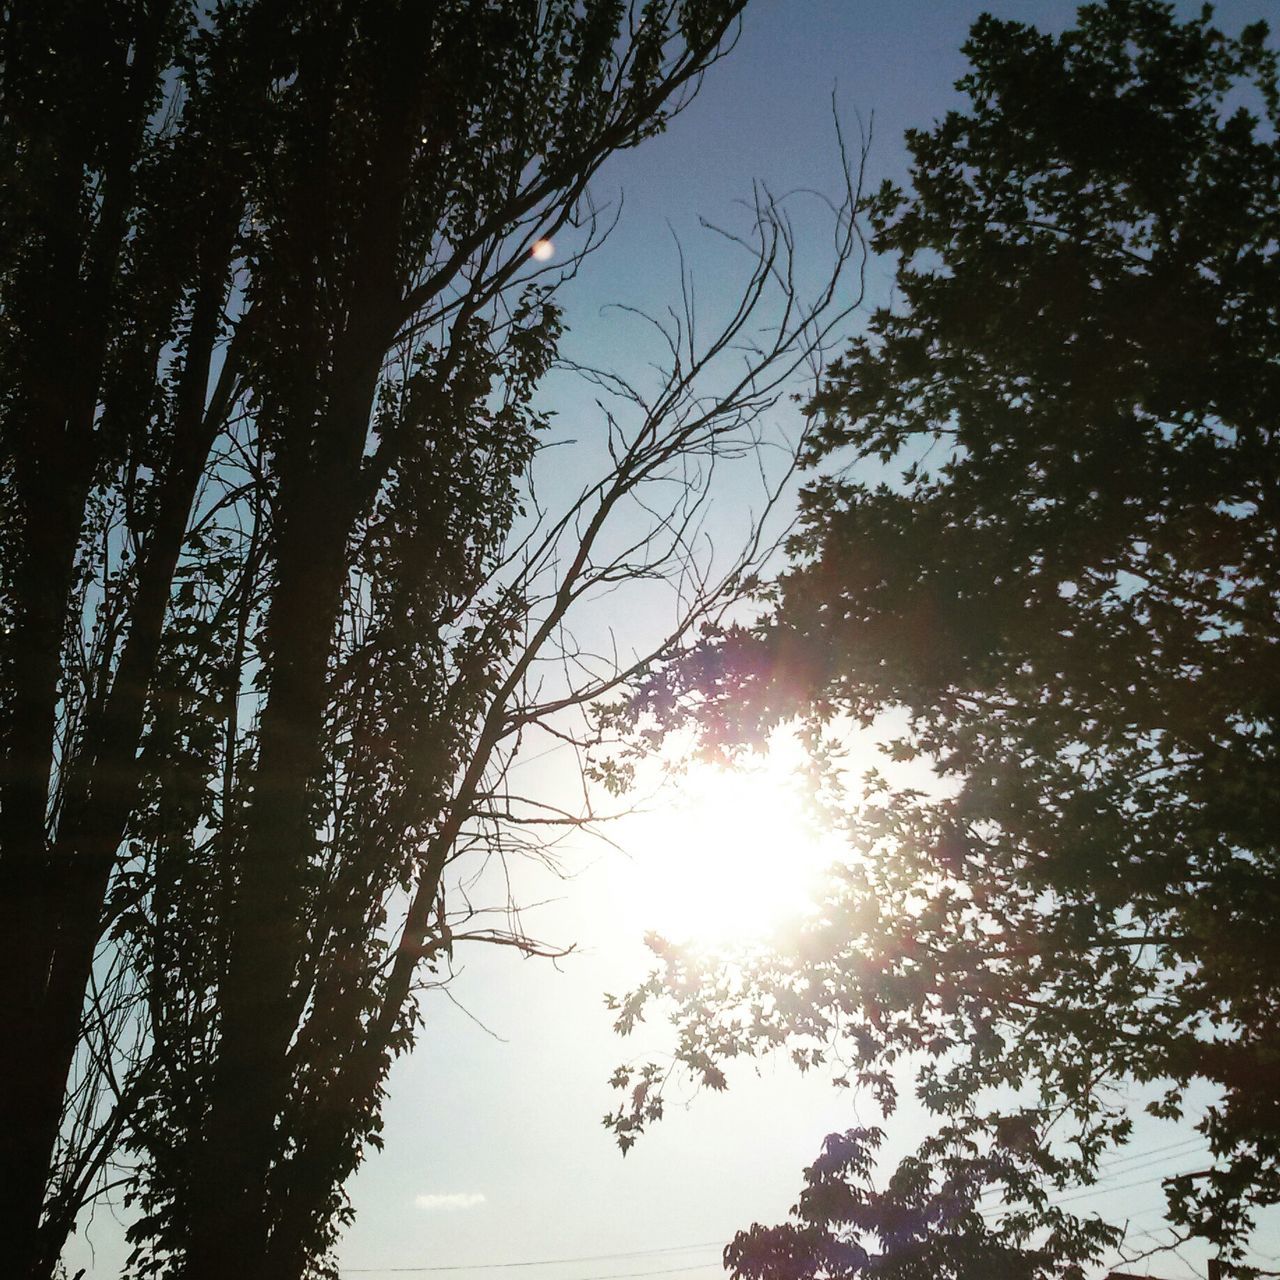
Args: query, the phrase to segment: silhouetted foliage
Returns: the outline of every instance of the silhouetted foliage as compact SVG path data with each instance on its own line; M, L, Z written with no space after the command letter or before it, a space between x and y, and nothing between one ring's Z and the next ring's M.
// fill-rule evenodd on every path
M377 1136L385 1073L418 1030L417 993L467 939L540 949L509 917L490 927L465 901L445 900L445 870L472 848L500 857L540 844L522 833L591 817L532 805L505 781L519 742L548 724L573 741L564 715L623 684L721 598L690 546L711 459L751 446L751 423L820 339L830 288L808 309L788 289L791 230L767 199L756 206L742 308L702 347L687 324L671 340L672 369L650 400L597 373L602 399L621 407L595 433L604 471L550 512L530 495L529 474L547 424L532 392L556 356L562 321L550 275L529 262L534 239L577 230L579 247L596 239L587 183L607 157L661 131L721 52L745 0L365 0L136 0L108 5L42 0L5 6L2 22L0 284L0 945L0 1132L6 1180L0 1223L10 1275L49 1276L80 1207L120 1179L136 1208L134 1270L192 1277L294 1277L317 1272L347 1212L342 1185ZM630 578L679 577L683 610L669 632L613 664L574 647L569 612ZM712 395L704 375L717 359L734 367ZM784 304L761 329L771 295Z
M1280 391L1280 168L1276 60L1261 23L1233 38L1152 0L1112 0L1080 9L1077 28L1054 38L1015 22L980 19L968 40L967 108L910 137L913 191L884 188L866 205L878 251L897 256L896 295L825 380L810 461L843 468L807 489L802 527L763 623L723 634L656 683L632 713L700 723L708 749L731 752L779 721L801 714L816 745L833 717L869 725L894 710L906 725L889 749L899 761L933 762L939 785L920 793L874 773L850 821L853 854L793 943L732 964L665 947L652 979L619 1006L625 1032L655 999L673 1001L679 1060L698 1079L730 1058L789 1045L802 1067L841 1057L845 1077L892 1110L905 1063L937 1129L879 1195L865 1187L867 1132L831 1137L788 1226L741 1234L728 1256L739 1277L1058 1275L1097 1259L1121 1231L1072 1216L1053 1196L1097 1175L1100 1158L1130 1137L1133 1086L1156 1116L1193 1119L1209 1150L1199 1171L1165 1179L1171 1238L1201 1237L1240 1275L1254 1208L1280 1200L1280 619L1280 458L1275 433ZM609 1119L626 1142L661 1110L660 1090L651 1087Z

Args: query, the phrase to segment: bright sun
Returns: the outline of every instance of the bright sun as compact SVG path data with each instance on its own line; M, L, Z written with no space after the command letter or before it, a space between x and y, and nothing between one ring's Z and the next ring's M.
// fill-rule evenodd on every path
M755 939L804 910L818 884L821 872L846 851L839 836L814 832L796 784L791 761L773 751L762 766L738 773L698 764L659 795L648 812L630 818L622 844L636 860L638 889L628 911L640 929L656 931L675 942L725 943Z

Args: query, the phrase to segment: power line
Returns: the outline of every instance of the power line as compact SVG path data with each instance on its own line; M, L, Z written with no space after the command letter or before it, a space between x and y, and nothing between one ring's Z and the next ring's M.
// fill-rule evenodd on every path
M340 1268L342 1274L436 1273L443 1272L461 1272L506 1269L618 1260L661 1255L704 1248L723 1247L723 1239L692 1244L606 1254L525 1261L422 1266L407 1266ZM667 1272L632 1273L642 1275L670 1274ZM697 1267L682 1267L673 1271L691 1270ZM703 1266L714 1264L697 1264Z
M587 1277L583 1280L633 1280L638 1277L653 1277L700 1270L710 1267L717 1267L723 1274L723 1269L720 1263L704 1263L662 1270L625 1273L612 1273L606 1276Z
M1054 1199L1051 1203L1057 1205L1099 1194L1106 1194L1139 1186L1145 1186L1158 1185L1159 1180L1154 1184L1150 1176L1113 1186L1099 1184L1068 1195ZM1193 1172L1192 1168L1168 1176L1172 1178L1180 1177Z
M1134 1164L1120 1172L1123 1177L1138 1171L1167 1163L1168 1156L1156 1156ZM1208 1147L1202 1147L1183 1150L1177 1153L1177 1159L1188 1159L1194 1156L1208 1155ZM1094 1190L1105 1191L1113 1188L1102 1178L1090 1186L1080 1188L1081 1192Z
M1098 1166L1100 1173L1107 1175L1123 1166L1129 1166L1120 1171L1125 1175L1165 1162L1170 1152L1183 1156L1190 1156L1207 1150L1201 1137L1197 1136L1162 1147L1134 1153L1126 1157L1102 1162ZM1115 1189L1107 1183L1104 1176L1088 1187L1079 1188L1082 1193L1103 1192ZM980 1198L985 1198L999 1193L1000 1188L993 1186L984 1191ZM1050 1204L1059 1202L1055 1197L1049 1197ZM1064 1187L1065 1192L1073 1189Z
M1162 1178L1153 1180L1149 1175L1132 1181L1115 1185L1100 1182L1094 1185L1074 1191L1070 1194L1053 1196L1046 1199L1046 1206L1056 1207L1079 1200L1142 1186L1152 1187L1160 1185ZM1006 1210L1008 1206L1001 1205L988 1208L981 1211L982 1216L988 1219ZM1173 1179L1195 1171L1188 1169L1167 1176ZM1136 1167L1125 1172L1136 1172Z
M1199 1145L1205 1141L1203 1135L1197 1134L1162 1147L1152 1148L1142 1151L1136 1151L1127 1156L1101 1162L1099 1168L1104 1169L1111 1169L1126 1164L1175 1151L1181 1148L1191 1147Z

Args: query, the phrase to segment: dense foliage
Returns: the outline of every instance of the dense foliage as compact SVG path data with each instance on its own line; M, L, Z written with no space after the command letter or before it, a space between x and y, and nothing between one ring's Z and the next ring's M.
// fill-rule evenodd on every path
M692 716L712 749L731 750L797 713L817 738L833 717L868 724L895 708L906 726L890 747L900 761L932 762L937 785L914 791L874 775L849 822L853 856L793 943L735 964L664 948L660 969L620 1009L624 1031L656 1000L672 1000L682 1063L713 1086L727 1058L788 1044L802 1064L842 1057L844 1076L891 1110L906 1062L936 1131L878 1193L868 1180L877 1133L863 1129L829 1138L788 1226L744 1232L728 1253L739 1277L1049 1276L1096 1260L1122 1233L1055 1203L1130 1135L1132 1090L1160 1117L1185 1117L1206 1139L1202 1167L1166 1181L1168 1230L1158 1242L1195 1237L1243 1275L1252 1213L1280 1196L1280 472L1275 416L1280 399L1280 117L1274 52L1261 23L1232 38L1155 0L1111 0L1080 9L1077 26L1059 37L984 17L970 34L966 108L911 136L912 191L884 188L867 205L878 251L897 256L895 297L831 372L818 399L812 462L842 468L808 488L802 528L761 625L720 635L656 685L639 708L669 723ZM653 1067L611 1122L627 1141L662 1108Z
M562 315L529 246L564 229L579 248L594 241L588 182L609 155L659 133L721 53L745 0L361 0L132 0L106 5L36 0L5 5L0 23L0 478L0 1155L7 1179L0 1215L8 1275L48 1276L82 1205L122 1179L132 1202L136 1271L187 1276L296 1277L319 1270L346 1212L342 1185L376 1135L386 1071L417 1031L416 991L467 937L535 948L527 937L445 895L445 871L469 850L518 851L530 811L504 782L504 767L524 735L625 680L632 671L569 654L568 610L634 575L688 574L689 478L767 403L811 336L812 311L793 307L765 338L745 330L753 307L783 280L789 244L774 213L759 208L744 308L709 348L734 354L732 392L700 391L707 351L682 338L661 394L602 425L603 472L554 511L523 508L544 422L532 392L556 354ZM682 478L675 515L636 489L674 474ZM715 593L686 595L681 631ZM607 532L625 509L627 537Z

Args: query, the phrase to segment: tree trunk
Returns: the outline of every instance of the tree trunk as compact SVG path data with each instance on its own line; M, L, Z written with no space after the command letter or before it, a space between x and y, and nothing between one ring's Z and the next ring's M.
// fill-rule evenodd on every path
M30 1274L40 1255L39 1222L47 1175L59 1125L66 1072L78 1027L80 988L72 1010L49 1007L56 950L71 884L49 848L46 827L52 775L63 636L86 500L98 460L94 430L110 328L110 317L148 100L158 73L160 46L172 3L160 0L138 32L134 55L117 100L102 103L111 121L106 162L100 176L101 201L93 224L82 219L82 191L91 178L75 141L39 132L46 121L23 100L10 104L23 128L33 128L33 149L48 156L52 176L44 190L34 187L35 209L48 250L37 286L50 305L36 308L26 338L30 375L10 410L18 446L13 489L23 514L24 545L16 549L15 612L9 669L10 714L0 736L0 1024L8 1029L0 1055L0 1163L6 1170L7 1192L0 1200L0 1228L16 1275ZM94 24L76 15L54 14L46 37L72 49L99 38ZM39 8L14 22L12 57L22 59L25 41L45 41Z

